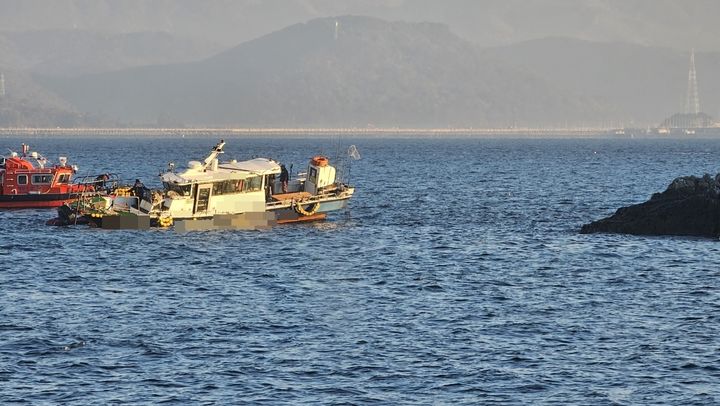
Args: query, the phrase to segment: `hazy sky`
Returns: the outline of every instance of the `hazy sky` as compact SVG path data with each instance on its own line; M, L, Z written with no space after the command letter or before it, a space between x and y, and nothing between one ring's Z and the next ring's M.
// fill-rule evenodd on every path
M720 14L720 1L710 0L424 0L127 0L0 0L0 30L11 31L54 29L80 29L119 32L148 31L166 31L179 35L210 40L225 45L234 45L289 25L318 17L351 14L373 16L392 20L446 22L457 34L482 45L490 46L549 36L562 36L601 41L616 41L681 49L720 50L720 25L715 21Z

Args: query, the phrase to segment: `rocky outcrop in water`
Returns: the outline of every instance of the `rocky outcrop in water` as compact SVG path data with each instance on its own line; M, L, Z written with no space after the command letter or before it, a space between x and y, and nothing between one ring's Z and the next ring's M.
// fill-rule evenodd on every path
M676 178L663 193L654 193L649 201L635 205L618 209L614 215L585 225L581 229L581 233L618 233L642 235L672 235L710 237L717 238L720 234L720 173L714 177L707 174L702 177L689 176Z

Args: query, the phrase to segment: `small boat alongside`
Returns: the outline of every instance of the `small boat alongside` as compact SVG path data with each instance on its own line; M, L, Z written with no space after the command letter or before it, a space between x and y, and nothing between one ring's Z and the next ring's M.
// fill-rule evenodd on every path
M269 158L258 158L242 161L233 160L221 163L218 158L223 152L225 142L221 140L203 161L190 161L184 170L176 172L173 164L160 177L163 186L162 190L151 190L137 184L125 191L113 191L104 196L93 196L78 202L75 215L92 226L107 228L126 228L173 227L179 231L221 229L263 229L279 224L322 220L326 218L327 213L345 208L356 189L336 179L336 169L325 156L316 156L310 160L306 171L292 178L284 166Z
M0 157L0 209L13 208L45 208L60 207L64 202L75 201L82 192L88 189L88 185L72 183L74 175L77 171L77 167L68 165L66 157L59 157L59 164L51 165L46 158L36 152L30 152L28 145L22 144L22 153L13 152L7 157Z

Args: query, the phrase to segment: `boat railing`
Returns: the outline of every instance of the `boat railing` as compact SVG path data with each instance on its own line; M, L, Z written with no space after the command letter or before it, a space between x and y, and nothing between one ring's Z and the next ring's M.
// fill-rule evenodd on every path
M131 179L125 179L114 173L106 173L99 175L86 175L82 177L76 178L73 184L80 193L103 194L108 195L113 194L117 191L124 191L126 192L132 190L134 181Z
M346 199L352 195L350 188L345 188L341 190L338 189L300 199L292 198L277 201L267 202L265 206L269 209L285 207L290 207L299 203L303 205Z
M81 185L105 185L109 183L112 184L119 184L124 181L119 174L113 173L104 173L97 175L85 175L80 177L76 177L74 184Z

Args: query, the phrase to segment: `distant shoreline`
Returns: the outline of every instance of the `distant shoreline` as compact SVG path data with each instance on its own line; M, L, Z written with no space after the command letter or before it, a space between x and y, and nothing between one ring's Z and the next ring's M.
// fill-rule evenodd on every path
M584 128L440 128L436 129L418 128L0 128L0 137L90 137L94 138L113 137L285 137L331 137L341 135L374 138L441 138L445 137L470 138L633 138L673 138L680 137L691 138L720 137L720 128L703 129L708 131L691 135L671 134L660 134L642 129Z

